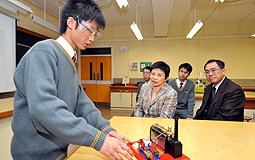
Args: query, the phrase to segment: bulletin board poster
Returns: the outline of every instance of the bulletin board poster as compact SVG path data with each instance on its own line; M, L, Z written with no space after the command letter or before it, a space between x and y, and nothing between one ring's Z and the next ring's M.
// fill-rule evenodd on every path
M143 72L143 68L147 66L151 67L152 63L153 62L140 62L140 72Z

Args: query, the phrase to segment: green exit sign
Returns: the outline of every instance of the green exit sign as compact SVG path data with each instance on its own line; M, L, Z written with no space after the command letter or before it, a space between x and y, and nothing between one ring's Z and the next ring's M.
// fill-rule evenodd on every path
M140 72L143 72L143 68L147 66L151 67L152 63L153 62L140 62Z

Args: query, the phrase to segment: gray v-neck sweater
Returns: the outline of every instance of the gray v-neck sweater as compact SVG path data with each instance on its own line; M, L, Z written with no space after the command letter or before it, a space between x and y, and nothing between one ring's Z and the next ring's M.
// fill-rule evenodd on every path
M14 74L14 80L16 87L16 92L14 100L14 113L12 123L12 128L14 133L11 144L11 152L14 159L38 160L53 159L65 159L67 148L69 143L92 147L99 151L103 143L107 134L114 129L110 125L109 121L104 119L99 111L90 100L79 83L75 66L70 57L56 41L52 40L44 40L34 45L24 56L21 60Z
M187 81L182 89L179 89L177 84L176 83L176 79L169 81L168 84L177 92L178 96L177 95L178 102L176 108L177 109L188 109L188 112L187 117L192 118L193 116L193 111L195 103L195 95L194 88L195 86L193 82L187 79Z

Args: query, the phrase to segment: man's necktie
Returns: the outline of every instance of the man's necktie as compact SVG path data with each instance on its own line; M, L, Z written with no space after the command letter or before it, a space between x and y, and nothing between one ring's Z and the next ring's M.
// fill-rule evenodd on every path
M214 98L216 89L214 85L212 88L212 100Z
M72 58L72 59L75 64L76 59L76 52Z
M213 86L211 91L211 95L208 100L207 104L203 113L203 119L207 119L207 116L210 109L210 105L213 100L213 97L214 99L216 89L215 86Z
M181 81L179 89L181 89L183 84Z

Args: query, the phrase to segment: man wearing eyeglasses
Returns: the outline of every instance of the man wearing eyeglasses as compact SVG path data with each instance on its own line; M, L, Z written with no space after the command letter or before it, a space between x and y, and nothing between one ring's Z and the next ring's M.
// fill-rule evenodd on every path
M141 89L141 87L143 84L150 83L150 68L152 67L147 66L143 68L143 74L144 82L139 83L138 86L136 99L136 103L138 101L138 97Z
M191 81L187 79L192 71L192 66L188 63L184 63L180 65L178 71L178 78L174 79L167 83L177 92L178 96L177 95L178 100L177 107L176 105L175 117L179 116L182 119L193 119L193 111L195 103L195 95L194 86L195 88L194 82Z
M149 66L147 66L143 68L143 75L144 81L138 84L137 92L136 101L137 103L138 101L138 100L141 88L143 84L151 83L150 82L150 68L152 67ZM131 116L132 117L134 117L134 110Z
M194 119L214 120L235 121L243 121L244 108L245 102L245 96L243 91L241 87L229 79L225 75L226 71L224 62L220 60L210 59L204 66L205 74L207 79L211 84L207 86L205 90L201 107L197 111Z
M52 159L64 160L67 156L67 149L69 144L73 144L91 147L105 155L111 159L122 159L119 154L124 155L127 159L131 160L133 155L131 150L124 141L131 141L117 132L110 126L110 122L102 117L100 111L96 108L91 100L87 96L79 83L75 63L76 58L75 53L76 48L83 50L89 47L96 38L100 37L99 29L105 27L105 20L101 11L97 4L90 0L68 0L62 10L60 32L62 35L56 40L47 40L39 42L32 47L21 60L14 74L14 80L17 89L14 100L14 113L12 123L12 128L14 133L11 144L11 153L14 160L54 160Z

